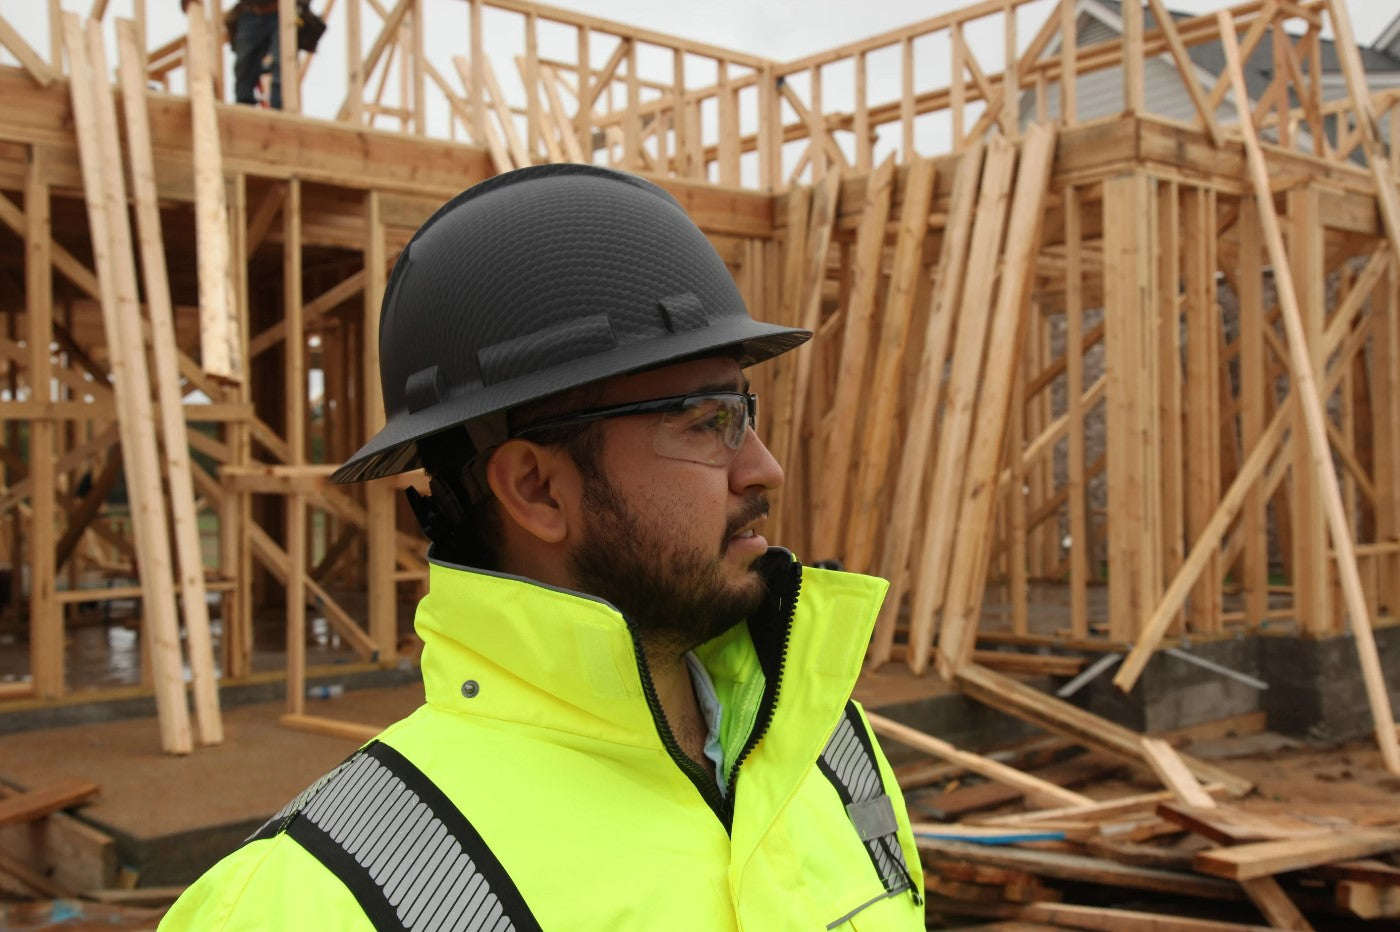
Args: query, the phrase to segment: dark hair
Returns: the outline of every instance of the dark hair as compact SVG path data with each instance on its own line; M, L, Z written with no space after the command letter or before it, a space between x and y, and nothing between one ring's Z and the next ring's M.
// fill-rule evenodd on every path
M410 497L423 528L434 544L434 557L448 562L500 572L503 519L499 503L493 495L473 496L467 491L475 484L467 474L479 454L466 431L460 427L418 440L419 455L431 481L432 496L429 502L416 495ZM586 482L601 478L601 433L594 422L554 427L531 436L529 441L540 445L563 447ZM586 386L509 411L508 423L513 430L543 419L596 404L598 393L596 386Z

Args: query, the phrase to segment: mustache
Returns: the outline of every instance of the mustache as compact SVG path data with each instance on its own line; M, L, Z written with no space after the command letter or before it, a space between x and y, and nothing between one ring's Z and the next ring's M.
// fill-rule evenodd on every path
M727 520L724 536L725 548L727 550L728 542L747 525L761 518L766 518L770 510L770 504L766 495L760 493L746 499L735 514Z

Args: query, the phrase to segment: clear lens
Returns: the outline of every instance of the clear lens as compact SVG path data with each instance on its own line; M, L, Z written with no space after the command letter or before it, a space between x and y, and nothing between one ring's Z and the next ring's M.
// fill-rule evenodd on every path
M732 393L710 396L694 396L688 399L682 411L664 414L655 434L654 448L658 455L710 465L724 465L731 462L743 443L750 425L750 403L747 396Z

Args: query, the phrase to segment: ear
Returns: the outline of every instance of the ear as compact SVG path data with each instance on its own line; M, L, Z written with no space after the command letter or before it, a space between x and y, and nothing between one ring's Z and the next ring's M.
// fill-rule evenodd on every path
M579 486L578 477L568 457L558 450L513 438L501 445L491 456L486 469L487 481L506 515L525 532L545 543L556 544L565 539L569 530L569 503Z

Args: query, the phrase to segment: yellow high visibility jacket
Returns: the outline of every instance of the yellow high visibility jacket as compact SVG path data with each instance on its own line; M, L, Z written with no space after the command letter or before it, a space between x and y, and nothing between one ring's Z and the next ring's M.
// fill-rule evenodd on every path
M922 873L900 791L859 707L849 699L886 585L881 579L804 567L776 548L764 558L770 593L756 617L697 649L722 704L723 788L679 751L660 710L646 664L627 621L605 601L513 578L433 562L428 595L418 609L426 703L324 777L185 892L163 921L162 930L437 928L445 929L704 930L923 929Z

